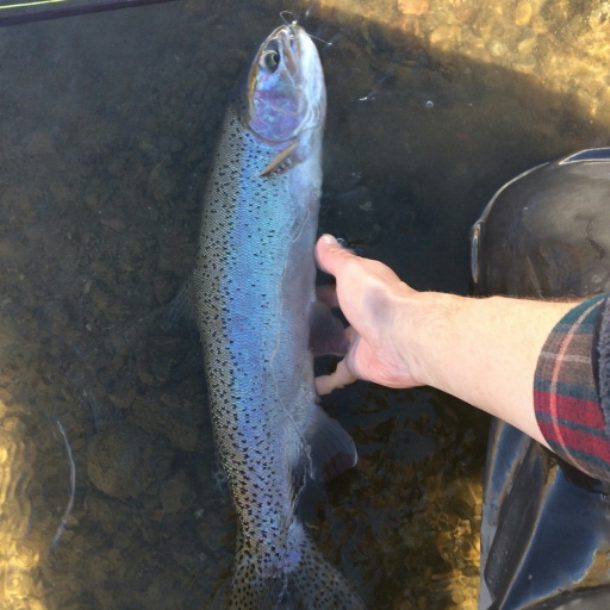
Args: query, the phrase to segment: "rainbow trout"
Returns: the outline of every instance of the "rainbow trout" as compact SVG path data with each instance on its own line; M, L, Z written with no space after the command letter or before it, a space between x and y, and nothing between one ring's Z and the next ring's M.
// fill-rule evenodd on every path
M252 65L242 99L228 110L206 193L194 285L198 323L202 339L215 438L238 517L237 548L230 607L241 610L270 610L287 606L325 610L363 607L342 577L318 552L294 512L302 490L309 478L321 479L355 465L358 456L350 436L316 404L311 343L316 343L310 328L321 310L316 303L314 249L322 177L321 152L326 100L324 78L317 50L305 30L295 23L275 29L261 46Z

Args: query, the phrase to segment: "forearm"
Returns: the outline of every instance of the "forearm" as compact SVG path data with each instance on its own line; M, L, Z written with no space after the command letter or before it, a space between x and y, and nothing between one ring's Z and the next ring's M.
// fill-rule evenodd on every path
M415 377L422 383L447 392L513 425L541 443L546 444L536 421L533 400L533 384L538 357L548 335L554 326L569 309L574 306L573 302L546 302L495 297L478 299L438 293L419 293L405 297L397 312L397 341L405 347L402 352Z

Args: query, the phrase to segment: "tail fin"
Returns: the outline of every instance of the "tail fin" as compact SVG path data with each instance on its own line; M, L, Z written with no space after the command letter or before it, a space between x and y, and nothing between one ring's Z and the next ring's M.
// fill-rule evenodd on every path
M313 610L364 610L364 604L351 588L344 578L319 552L299 522L295 519L290 526L283 564L280 569L276 570L277 576L268 577L273 559L257 556L251 552L241 543L238 548L231 603L231 610L282 610L286 609Z

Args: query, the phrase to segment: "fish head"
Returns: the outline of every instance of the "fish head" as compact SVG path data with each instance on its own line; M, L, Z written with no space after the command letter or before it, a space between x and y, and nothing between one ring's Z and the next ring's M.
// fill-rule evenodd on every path
M250 69L247 84L244 122L255 135L271 143L280 143L296 140L309 131L323 126L326 108L326 96L323 72L318 52L314 43L304 29L295 23L276 28L268 37L259 49Z

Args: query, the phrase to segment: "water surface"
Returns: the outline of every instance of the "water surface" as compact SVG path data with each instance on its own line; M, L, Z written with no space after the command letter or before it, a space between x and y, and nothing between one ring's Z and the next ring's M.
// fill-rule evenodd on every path
M610 2L522 1L498 4L489 0L324 0L312 3L181 0L167 4L0 29L0 506L0 606L17 610L127 609L134 610L223 608L231 572L234 519L224 483L218 473L205 403L200 347L186 335L165 333L159 324L166 306L190 272L195 255L202 190L225 106L259 42L280 22L279 11L310 12L302 24L328 44L319 43L328 83L329 113L325 151L325 191L319 228L346 238L367 255L384 260L416 288L468 293L468 229L496 188L527 167L577 149L610 143L610 97L606 63L610 48ZM314 537L365 598L369 608L416 609L476 608L481 480L487 420L461 403L431 390L391 391L360 384L326 398L324 404L353 434L362 457L357 468L333 482L312 518ZM64 523L74 474L73 507Z

